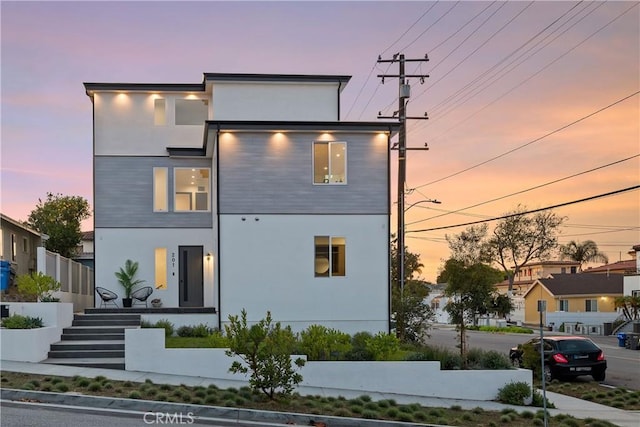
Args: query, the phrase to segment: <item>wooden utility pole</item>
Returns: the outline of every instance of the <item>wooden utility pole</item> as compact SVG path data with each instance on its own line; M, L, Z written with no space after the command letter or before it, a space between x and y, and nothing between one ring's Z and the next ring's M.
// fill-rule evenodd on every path
M405 59L404 54L396 54L390 59L386 59L378 58L378 63L393 63L397 62L399 66L399 74L379 74L377 77L381 78L383 85L385 78L399 78L399 97L398 110L391 116L383 116L380 112L377 118L391 119L398 118L400 123L397 148L398 152L397 215L397 257L399 281L401 297L403 297L405 278L405 230L404 217L405 211L404 202L406 175L406 154L408 150L428 150L427 146L416 148L407 148L406 143L406 119L428 119L426 112L422 117L408 117L406 114L406 101L410 96L410 87L405 78L419 78L421 83L429 76L425 74L409 75L405 74L405 62L425 62L429 60L426 54L424 58L418 59ZM390 149L397 149L394 146Z

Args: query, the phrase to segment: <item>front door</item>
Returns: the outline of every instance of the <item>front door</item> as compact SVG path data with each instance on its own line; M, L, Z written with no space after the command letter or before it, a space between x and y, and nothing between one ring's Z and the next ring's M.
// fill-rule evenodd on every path
M179 246L179 307L204 307L203 292L203 246Z

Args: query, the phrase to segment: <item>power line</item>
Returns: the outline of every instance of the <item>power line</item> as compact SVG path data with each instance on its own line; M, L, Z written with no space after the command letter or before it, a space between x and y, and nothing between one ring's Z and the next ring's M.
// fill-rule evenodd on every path
M524 193L566 180L612 166L635 158L640 157L640 153L632 156L603 165L584 171L538 185L530 188L506 195L495 198L447 213L424 219L423 219L406 224L407 225L412 225L432 219L444 216L480 206L486 204Z
M572 201L533 210L525 212L521 212L483 220L459 224L431 228L418 230L406 230L407 233L415 233L446 229L454 228L490 222L498 220L510 218L518 216L530 214L557 208L590 201L598 199L623 193L629 191L635 190L640 188L640 185L633 186L610 192Z
M600 113L639 94L640 90L635 92L620 99L596 111L573 121L554 130L535 139L489 159L482 162L436 180L420 185L414 188L420 188L440 182L489 163L493 161L506 156L555 134Z

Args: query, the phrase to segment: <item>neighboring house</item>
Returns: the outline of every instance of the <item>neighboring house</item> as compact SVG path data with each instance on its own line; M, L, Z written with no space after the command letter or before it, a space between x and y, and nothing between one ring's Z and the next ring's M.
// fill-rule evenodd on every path
M546 312L568 312L572 313L585 312L616 313L614 302L615 298L623 295L623 275L617 275L562 274L557 274L550 277L537 279L524 295L525 313L525 324L539 324L538 300L546 300Z
M249 321L261 320L269 310L275 319L300 330L315 322L350 333L358 331L388 331L390 298L390 164L389 141L399 128L398 122L340 122L340 94L351 77L328 75L271 75L205 73L202 84L175 84L84 83L93 105L94 137L94 180L95 284L123 294L113 274L129 259L139 262L139 277L155 288L153 298L161 298L165 307L216 307L219 325L246 308Z
M0 214L0 259L11 262L11 277L19 275L26 274L36 271L37 267L37 247L42 246L43 236L42 234L15 220L3 214Z
M640 252L640 244L633 246L632 251L635 262L635 271L624 276L624 296L636 296L640 297L640 258L637 253Z
M513 296L517 297L522 296L528 291L530 287L537 279L547 277L554 274L576 274L579 270L580 263L575 261L538 261L524 264L518 274L514 277L513 290ZM506 294L508 290L509 282L510 281L506 280L497 284L498 292Z
M94 268L94 231L86 231L82 232L82 236L80 244L76 247L76 253L73 260L78 262L92 269Z

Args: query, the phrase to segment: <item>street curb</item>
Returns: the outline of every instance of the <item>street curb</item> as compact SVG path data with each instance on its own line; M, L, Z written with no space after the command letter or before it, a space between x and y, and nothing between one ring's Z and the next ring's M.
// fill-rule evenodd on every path
M144 400L83 395L78 394L32 391L1 388L0 393L0 399L8 401L55 404L85 408L89 411L99 409L128 411L141 413L190 414L197 419L220 419L237 423L246 422L262 422L278 424L301 425L309 426L315 423L323 423L329 427L447 427L442 425L376 420L282 412L187 404Z

